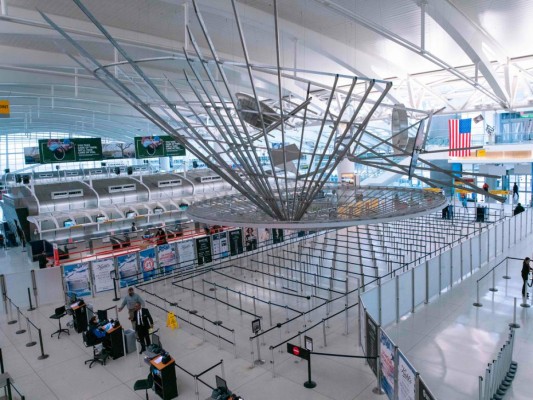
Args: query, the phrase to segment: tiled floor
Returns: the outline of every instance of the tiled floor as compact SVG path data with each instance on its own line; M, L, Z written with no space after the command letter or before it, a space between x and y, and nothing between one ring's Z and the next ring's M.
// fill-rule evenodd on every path
M482 292L482 308L473 307L476 275L417 310L399 324L388 328L387 332L420 372L439 399L477 399L478 376L484 373L484 367L494 356L506 337L507 324L512 321L513 297L520 294L521 283L519 279L520 261L510 264L511 280L497 279L498 292ZM362 360L317 357L313 364L313 378L318 384L314 390L305 389L301 384L306 380L307 366L286 353L274 352L276 378L272 378L272 366L268 361L264 366L252 368L249 344L239 347L235 358L232 348L224 346L219 351L216 339L204 342L201 333L183 322L181 328L173 332L165 327L165 314L151 307L157 326L161 327L161 338L163 345L175 358L178 364L192 373L198 373L224 359L224 372L230 388L248 400L264 400L278 398L299 400L310 399L368 400L385 398L371 392L376 385L376 379ZM56 304L41 306L33 312L22 311L38 326L42 327L45 351L51 356L45 360L38 360L39 346L27 347L28 334L17 335L18 324L8 325L5 313L0 316L0 346L3 350L5 369L14 377L16 385L28 399L115 399L144 398L144 392L133 392L134 380L146 378L148 369L136 352L109 362L106 366L96 365L89 369L83 362L91 356L92 350L83 346L81 335L74 332L59 339L50 338L50 333L57 329L57 321L49 319ZM517 376L506 399L528 399L528 373L533 344L529 319L532 310L519 307L517 318L522 327L517 330L514 358L519 364ZM327 350L315 337L315 348L326 352L359 354L357 329L354 314L350 316L350 335L344 335L344 321L330 324ZM30 269L32 265L18 248L0 252L0 274ZM196 399L194 380L184 372L177 370L180 398ZM104 308L115 305L109 293L94 299L95 308ZM520 258L529 254L528 243L524 242L508 253ZM200 383L198 399L207 399L211 391ZM222 374L219 367L204 376L206 382L213 383L215 374ZM267 348L262 346L263 358L270 360ZM221 317L226 317L226 308L220 308ZM200 309L203 305L198 297L195 302ZM120 317L125 321L125 310ZM151 391L150 398L158 397Z

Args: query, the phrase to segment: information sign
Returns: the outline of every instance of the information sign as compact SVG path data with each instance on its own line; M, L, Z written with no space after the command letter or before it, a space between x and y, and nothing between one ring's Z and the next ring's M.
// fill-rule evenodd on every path
M70 139L66 139L40 139L38 142L40 162L44 164L49 163L72 162L95 161L103 160L101 138L78 138Z

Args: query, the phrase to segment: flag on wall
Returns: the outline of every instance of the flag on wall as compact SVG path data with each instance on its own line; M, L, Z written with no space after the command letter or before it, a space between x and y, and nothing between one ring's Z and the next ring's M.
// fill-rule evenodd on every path
M449 156L462 157L470 156L472 151L468 148L471 147L471 133L472 119L461 119L460 120L454 119L449 120ZM454 150L459 149L461 150Z

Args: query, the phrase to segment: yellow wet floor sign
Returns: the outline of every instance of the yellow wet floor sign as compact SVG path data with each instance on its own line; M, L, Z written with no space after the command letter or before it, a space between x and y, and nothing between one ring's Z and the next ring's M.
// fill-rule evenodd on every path
M179 327L175 313L169 312L168 311L167 316L166 326L172 329L173 330L179 328Z

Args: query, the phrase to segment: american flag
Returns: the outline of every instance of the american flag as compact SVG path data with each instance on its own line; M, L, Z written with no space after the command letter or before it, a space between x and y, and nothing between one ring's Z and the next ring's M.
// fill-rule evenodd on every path
M471 155L471 151L469 148L471 145L471 131L472 119L453 119L449 121L449 156L464 157ZM455 149L462 149L460 150L453 150Z

